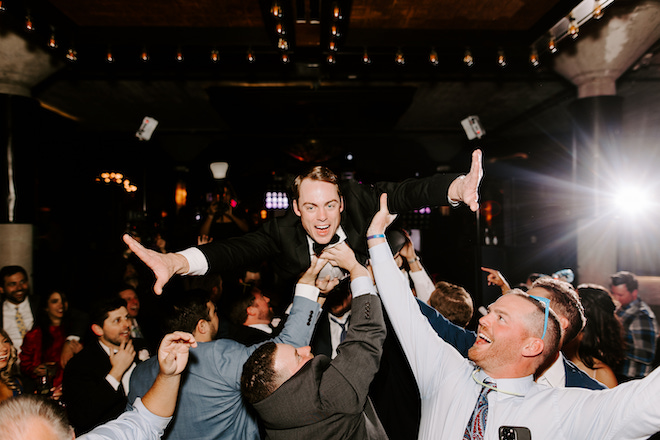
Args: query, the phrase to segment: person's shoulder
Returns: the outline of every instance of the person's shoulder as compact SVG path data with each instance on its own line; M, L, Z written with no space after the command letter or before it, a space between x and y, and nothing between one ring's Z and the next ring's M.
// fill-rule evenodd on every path
M586 373L580 369L572 362L564 357L563 358L566 375L566 387L571 388L582 388L596 390L601 390L607 388L606 386L591 377Z

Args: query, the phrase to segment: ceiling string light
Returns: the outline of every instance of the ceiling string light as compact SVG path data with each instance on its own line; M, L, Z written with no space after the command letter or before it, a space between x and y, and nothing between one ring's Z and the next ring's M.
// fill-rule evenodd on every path
M143 62L148 62L150 58L147 50L144 46L141 52L141 56L140 57Z
M464 64L468 67L472 67L474 63L474 59L469 49L467 49L464 54L463 61Z
M289 45L287 40L284 38L279 38L278 41L278 45L277 45L280 50L285 51L289 49Z
M248 50L246 58L249 63L254 63L256 60L254 53L251 48Z
M183 62L184 58L182 50L180 46L178 47L177 48L176 57L176 61L179 62Z
M108 47L106 55L106 62L108 63L112 63L115 61L110 44Z
M67 60L74 62L78 60L77 56L77 52L75 49L71 48L69 48L66 55Z
M53 31L52 31L48 41L48 46L50 49L54 49L58 47L58 44L55 36L55 32Z
M334 2L333 5L333 19L336 20L340 20L343 18L341 12L340 8L337 2Z
M503 68L506 67L507 63L504 51L501 49L499 50L498 51L498 57L497 61L499 66Z
M429 56L429 60L430 64L434 66L438 66L439 64L439 60L438 55L434 48L432 48L430 53Z
M593 18L598 20L602 18L604 14L603 13L603 8L601 2L602 1L596 0L594 9L592 15Z
M549 41L548 44L548 48L552 54L556 53L558 50L554 36L551 36Z
M29 10L26 17L25 26L26 30L30 32L34 31L34 24L30 13Z
M278 22L275 29L277 34L280 35L285 35L286 33L285 29L282 23L280 22Z
M369 55L367 49L365 49L363 53L362 60L363 64L367 65L372 63L371 57Z
M281 62L284 64L288 64L290 61L289 55L286 53L282 53L281 56Z
M575 39L578 37L579 31L579 27L575 18L572 14L569 18L569 22L570 24L568 29L568 33L571 37L571 38Z
M336 61L334 54L331 53L327 55L326 60L327 64L332 65L333 65L337 62Z
M271 14L276 18L281 18L282 16L282 8L278 1L273 1L271 8Z
M332 39L329 43L329 50L333 51L337 51L337 45L335 41L333 40Z
M529 59L530 64L534 67L538 67L540 63L538 54L537 50L533 47L531 50L530 56Z
M395 56L395 60L396 64L401 66L405 65L405 58L402 51L399 49L396 54Z
M213 63L215 63L219 62L219 51L216 49L212 49L210 54L210 58Z
M0 13L6 11L6 7L4 6L4 2L1 0L0 1Z

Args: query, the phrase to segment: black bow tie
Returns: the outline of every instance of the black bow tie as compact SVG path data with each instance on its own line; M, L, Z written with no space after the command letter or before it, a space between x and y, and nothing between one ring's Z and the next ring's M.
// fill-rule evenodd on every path
M327 246L337 243L340 239L340 238L336 233L328 244L319 244L315 242L313 242L313 250L316 256L318 257L323 251Z

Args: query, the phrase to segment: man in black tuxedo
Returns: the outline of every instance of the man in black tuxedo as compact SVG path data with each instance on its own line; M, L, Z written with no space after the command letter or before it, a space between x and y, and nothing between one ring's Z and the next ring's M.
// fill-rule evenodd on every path
M294 281L310 265L310 256L332 243L347 241L356 254L358 261L363 262L368 258L366 242L364 234L373 214L379 209L379 195L387 191L389 207L393 212L404 212L428 206L465 203L473 212L478 209L478 189L483 172L481 165L481 150L474 150L470 172L466 175L457 177L439 174L427 178L406 180L399 183L383 182L372 185L363 185L351 180L342 183L330 169L319 166L296 178L293 186L292 209L283 217L270 220L260 230L230 239L211 243L177 253L162 254L146 249L128 235L124 235L124 240L132 251L152 269L156 277L154 291L158 294L173 275L199 275L248 266L252 263L267 260L272 263L277 283L283 287ZM327 292L338 282L337 271L333 273L322 271L319 278L329 285L322 286L322 291Z
M115 418L121 414L126 406L130 376L136 364L136 354L130 335L130 322L125 300L114 297L100 302L93 307L91 317L91 330L98 340L88 342L83 350L71 359L64 370L63 385L63 397L70 422L75 429L76 435L80 435L103 423Z
M326 439L385 440L387 436L367 397L369 386L379 366L386 331L381 304L368 270L357 261L354 254L346 244L342 243L323 253L335 265L349 271L351 280L352 304L352 320L345 340L339 346L337 356L332 360L326 355L313 356L309 346L296 348L287 344L267 343L257 349L244 364L241 380L241 390L245 399L252 404L263 421L268 437L273 440Z

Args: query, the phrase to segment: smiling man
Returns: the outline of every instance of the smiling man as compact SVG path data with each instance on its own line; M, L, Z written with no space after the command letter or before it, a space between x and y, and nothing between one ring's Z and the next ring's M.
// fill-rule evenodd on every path
M20 266L5 266L0 271L0 302L2 305L2 312L0 315L0 327L6 331L19 352L25 334L32 328L36 311L38 307L39 299L35 296L31 296L27 272Z
M99 302L94 306L90 315L92 333L96 335L98 341L86 344L84 349L70 360L64 372L63 385L63 400L66 404L69 419L78 436L101 424L116 417L123 412L126 405L130 376L135 366L136 355L130 335L130 321L125 301L120 298L112 298Z
M462 176L437 174L426 178L405 180L399 183L381 182L371 185L363 185L353 180L341 181L329 168L317 166L296 178L292 188L292 209L285 216L268 221L257 231L223 241L214 241L208 244L176 253L162 254L146 249L128 235L124 235L124 240L133 252L153 270L156 276L155 293L160 294L164 285L175 274L201 275L240 268L266 260L272 263L278 285L287 293L291 291L290 286L310 263L310 257L329 244L347 241L355 252L358 261L365 262L368 256L364 233L374 212L378 210L378 196L385 191L390 194L390 209L394 212L408 212L422 207L464 203L474 212L478 209L478 189L482 176L481 151L477 150L473 152L470 173ZM321 271L320 278L335 277L339 272Z
M421 397L421 420L418 438L422 440L458 438L492 440L501 438L502 427L508 435L513 428L530 433L533 440L600 440L604 439L635 440L645 439L657 432L660 415L660 371L653 372L647 378L622 384L610 390L598 391L573 388L553 388L534 382L534 372L549 358L557 353L561 337L561 326L556 314L549 307L548 298L530 296L520 291L504 295L489 307L488 314L480 319L476 341L469 351L469 360L438 336L421 313L407 281L402 278L383 236L385 229L396 217L387 212L385 194L381 200L381 208L375 216L367 232L372 266L380 296L417 381Z

